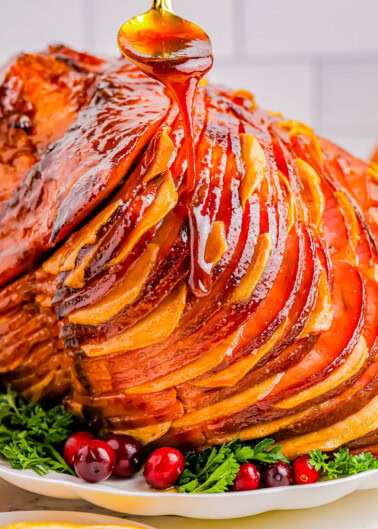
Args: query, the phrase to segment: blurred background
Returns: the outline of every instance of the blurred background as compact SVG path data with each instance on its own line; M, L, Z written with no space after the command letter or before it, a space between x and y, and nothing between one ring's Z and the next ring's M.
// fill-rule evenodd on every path
M247 88L254 93L258 104L309 124L320 134L333 140L363 159L369 159L378 143L378 0L173 0L174 9L179 14L201 25L212 38L215 55L215 66L209 76L211 80L231 85L235 88ZM117 54L116 35L120 23L148 9L152 0L0 0L0 62L4 63L15 53L42 49L50 42L63 42L77 48L101 54Z

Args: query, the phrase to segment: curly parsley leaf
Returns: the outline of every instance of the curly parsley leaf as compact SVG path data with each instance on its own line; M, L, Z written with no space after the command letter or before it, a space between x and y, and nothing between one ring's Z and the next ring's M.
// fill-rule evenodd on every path
M212 469L207 472L202 472L197 476L195 476L189 472L184 476L184 473L179 483L186 482L178 487L179 492L196 493L214 493L225 492L234 482L235 478L240 466L235 459L234 455L231 453L225 458L223 462L217 465L212 465L208 468Z
M369 452L356 455L350 454L348 449L344 448L332 454L332 457L318 449L309 453L310 458L309 462L314 466L316 470L320 471L323 476L329 479L333 479L350 476L359 473L369 470L378 468L378 460Z
M281 448L280 446L276 446L272 447L274 443L273 439L266 438L261 441L254 446L246 445L242 446L241 442L240 445L235 452L235 458L239 463L243 463L251 461L255 461L267 464L271 464L280 461L289 462L284 454L280 452Z
M51 470L58 472L74 473L61 456L60 451L63 443L73 432L74 419L71 413L59 406L46 410L38 403L29 403L9 388L6 392L0 394L0 453L10 464L13 469L31 469L40 475L44 475Z
M177 488L179 492L192 493L214 493L225 492L233 485L236 475L240 468L240 464L251 461L255 461L260 464L269 464L278 461L287 461L286 457L281 453L279 446L271 447L275 442L271 439L265 439L253 446L242 442L239 437L229 443L216 447L207 449L199 453L189 453L186 457L186 467L181 477L179 484Z

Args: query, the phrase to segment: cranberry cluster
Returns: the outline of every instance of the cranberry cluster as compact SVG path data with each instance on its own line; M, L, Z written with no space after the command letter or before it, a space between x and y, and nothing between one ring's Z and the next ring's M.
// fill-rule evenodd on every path
M140 442L128 435L112 435L105 441L96 439L92 433L86 432L77 432L66 441L64 448L64 458L69 465L73 466L77 475L88 482L97 482L107 479L112 475L127 478L132 476L139 471L143 463L143 451ZM289 486L293 481L297 484L308 484L316 482L319 477L319 472L311 465L309 455L304 455L295 460L293 464L293 472L285 462L279 461L266 467L262 473L262 482L260 472L253 463L242 463L234 481L233 491L239 491L256 490L262 483L267 487ZM144 477L149 486L156 489L166 489L176 485L185 467L185 461L183 456L178 450L168 447L164 447L156 450L149 456L145 464Z
M66 441L63 454L66 461L69 465L73 466L77 475L81 478L89 482L96 482L104 480L108 478L113 474L121 477L130 477L136 473L141 467L143 462L142 455L142 447L139 441L128 435L113 435L108 438L106 442L95 438L93 434L88 432L77 432Z
M263 485L269 487L288 486L293 483L298 484L310 484L316 482L319 477L319 472L311 465L309 455L304 455L297 458L293 464L293 471L286 462L279 461L266 467L262 473ZM256 490L260 485L260 473L256 466L251 463L243 463L240 467L235 480L233 490L237 491Z
M77 432L66 441L63 454L66 462L75 469L76 474L84 480L92 483L106 480L112 475L127 478L132 476L139 471L143 463L143 452L141 443L129 435L112 435L105 441L97 439L89 432ZM144 473L146 481L152 488L163 489L170 488L178 481L185 467L185 463L183 455L175 449L166 447L155 450L146 461Z

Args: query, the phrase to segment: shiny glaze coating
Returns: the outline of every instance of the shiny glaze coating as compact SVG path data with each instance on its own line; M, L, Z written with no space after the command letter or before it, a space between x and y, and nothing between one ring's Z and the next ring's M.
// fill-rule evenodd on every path
M186 189L186 156L182 123L176 104L157 82L144 76L124 59L98 63L87 97L70 128L41 156L8 201L2 203L0 218L0 249L3 283L0 301L0 368L2 379L32 399L55 397L106 433L129 434L151 447L171 445L182 449L223 443L240 435L244 440L273 436L291 459L314 448L332 449L350 443L353 450L366 446L376 451L378 366L377 353L378 309L377 267L378 213L378 166L368 165L316 135L307 126L260 109L250 93L208 85L198 89L194 106L194 134L197 159L195 188L190 196ZM207 266L209 294L198 297L188 281L192 259L201 259ZM189 209L195 213L199 229L194 248L190 243ZM65 50L71 65L80 62L77 52Z
M198 296L208 295L211 281L208 266L202 255L198 253L198 241L201 235L201 227L198 223L198 216L192 206L190 198L194 190L197 177L193 122L193 104L198 84L205 74L211 69L213 62L212 44L207 34L198 26L174 14L171 8L160 4L157 8L154 4L151 10L126 22L120 29L118 35L118 41L119 47L124 56L132 61L144 73L164 84L177 102L183 124L187 162L185 185L187 198L190 248L190 266L188 284L191 290Z

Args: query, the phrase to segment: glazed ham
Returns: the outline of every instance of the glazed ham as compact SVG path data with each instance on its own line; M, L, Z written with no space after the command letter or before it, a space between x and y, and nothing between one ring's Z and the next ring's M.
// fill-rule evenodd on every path
M378 319L378 165L364 163L329 142L317 137L309 127L259 108L249 92L207 85L197 91L194 114L197 173L195 189L186 189L186 160L183 129L179 111L162 85L138 72L126 59L104 60L57 46L41 54L19 56L0 75L0 284L0 377L31 400L52 399L60 401L104 432L130 433L145 444L178 446L183 449L223 443L239 436L246 440L269 436L278 440L289 458L316 448L331 450L343 445L376 450L378 423L378 370L377 347Z

